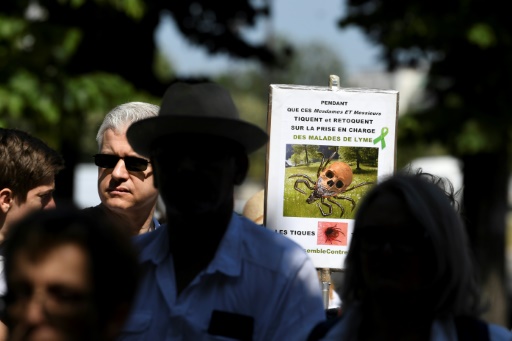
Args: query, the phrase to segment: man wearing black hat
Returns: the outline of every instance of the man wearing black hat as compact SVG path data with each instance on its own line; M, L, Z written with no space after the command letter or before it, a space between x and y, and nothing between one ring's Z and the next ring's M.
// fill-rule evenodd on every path
M133 123L127 131L128 141L137 153L150 158L154 171L154 181L165 203L168 223L153 232L135 237L135 242L140 250L140 262L143 268L143 277L134 309L122 335L121 340L262 340L305 340L312 327L325 318L321 289L315 268L304 250L292 240L261 227L233 211L235 185L240 185L245 178L249 164L247 154L263 146L268 141L268 135L256 126L240 120L238 112L228 92L216 83L188 83L176 82L165 92L159 115Z

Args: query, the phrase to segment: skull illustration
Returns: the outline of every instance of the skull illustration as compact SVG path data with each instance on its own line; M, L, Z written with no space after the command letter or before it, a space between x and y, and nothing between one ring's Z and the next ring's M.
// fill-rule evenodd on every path
M324 197L328 197L336 195L345 191L351 183L353 178L352 170L349 165L343 162L334 162L328 166L328 168L324 169L320 174L317 181L317 190L320 195Z
M373 184L373 182L363 182L348 188L353 179L353 173L349 165L340 161L330 163L337 152L333 152L331 156L326 160L321 152L322 160L318 168L316 182L307 174L292 174L288 178L296 178L294 185L294 189L302 194L309 195L305 202L309 204L315 203L324 217L332 215L333 211L333 205L335 205L341 210L339 218L343 216L345 209L337 200L348 200L352 205L352 212L356 205L355 200L350 197L342 194L361 187ZM299 187L301 184L313 192L308 193ZM329 212L325 212L322 206L327 207Z

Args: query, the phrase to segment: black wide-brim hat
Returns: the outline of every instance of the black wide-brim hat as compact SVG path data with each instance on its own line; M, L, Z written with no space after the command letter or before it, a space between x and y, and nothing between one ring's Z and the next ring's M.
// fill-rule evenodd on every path
M190 83L176 82L169 87L164 95L158 116L141 120L131 124L126 133L128 141L136 153L149 157L154 141L163 136L179 133L198 133L219 136L238 142L249 154L263 146L268 140L268 135L259 127L240 119L238 111L228 91L217 83Z

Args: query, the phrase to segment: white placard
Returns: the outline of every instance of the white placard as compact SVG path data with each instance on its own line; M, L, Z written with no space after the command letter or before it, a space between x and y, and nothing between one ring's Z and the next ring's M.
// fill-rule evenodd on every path
M304 247L317 268L343 269L344 260L348 250L357 205L368 190L381 178L394 172L396 161L396 132L398 109L398 91L386 90L271 84L269 92L268 129L270 136L268 150L265 197L265 224L267 228L291 238Z

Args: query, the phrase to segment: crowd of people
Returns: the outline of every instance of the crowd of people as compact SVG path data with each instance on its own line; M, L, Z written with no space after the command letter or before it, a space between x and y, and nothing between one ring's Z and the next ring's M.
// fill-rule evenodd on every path
M234 211L234 189L245 181L249 165L249 155L268 143L268 135L261 128L242 120L229 92L217 83L177 81L171 84L163 96L160 106L139 102L122 103L107 114L97 133L98 153L93 157L98 169L98 194L101 202L98 206L81 209L71 206L56 207L52 196L55 189L55 175L66 166L62 157L42 141L17 129L0 129L0 292L2 296L0 340L185 340L253 340L258 341L305 340L490 340L495 341L512 340L510 329L481 319L484 308L464 224L454 205L452 193L432 174L398 171L379 182L366 194L358 208L345 266L345 274L340 293L341 314L328 318L317 271L305 250L289 238L264 228L263 191L247 204L242 215ZM166 217L159 222L156 205L161 199Z

